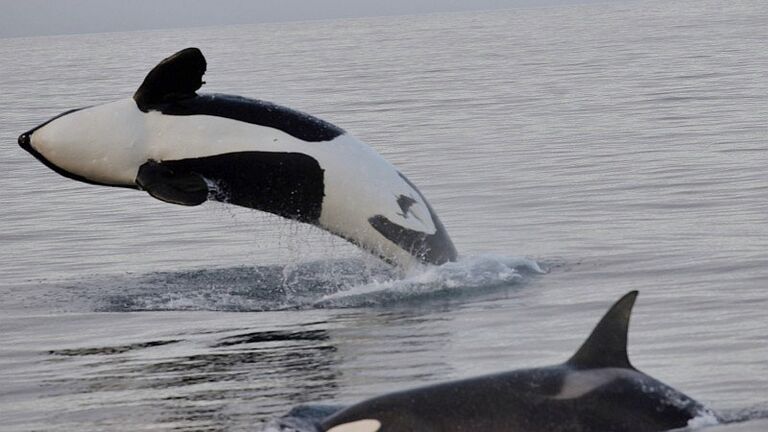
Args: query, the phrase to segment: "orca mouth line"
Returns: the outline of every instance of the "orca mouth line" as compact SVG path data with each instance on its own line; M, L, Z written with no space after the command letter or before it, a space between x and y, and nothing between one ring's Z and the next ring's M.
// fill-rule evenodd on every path
M94 185L102 186L119 187L133 189L138 189L137 186L113 184L104 183L91 180L87 178L72 173L57 166L48 160L40 153L31 146L28 139L26 145L21 145L22 148L28 152L44 165L53 171L67 178L89 184Z

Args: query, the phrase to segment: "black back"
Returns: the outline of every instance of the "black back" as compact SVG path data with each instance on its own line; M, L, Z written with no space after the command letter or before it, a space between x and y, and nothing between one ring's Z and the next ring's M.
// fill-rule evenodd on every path
M506 432L659 432L686 426L690 418L711 412L694 400L661 382L632 368L626 355L626 340L629 317L638 292L632 291L624 296L611 307L576 354L566 363L551 367L520 370L428 386L379 396L341 410L320 422L319 430L326 431L338 425L364 419L376 419L382 424L379 432L464 432L469 431ZM577 396L559 397L571 374L601 373L615 373L611 379Z
M168 115L182 116L195 115L205 115L221 117L277 129L304 141L313 142L329 141L343 134L344 130L332 124L305 113L265 101L252 99L239 96L220 94L204 94L155 106L153 109Z
M198 48L186 48L163 60L150 71L133 97L142 112L158 111L164 114L181 116L200 115L216 116L278 129L299 139L311 142L329 141L343 134L344 130L313 116L268 102L236 96L217 94L198 95L197 92L204 83L202 79L207 67L206 59Z

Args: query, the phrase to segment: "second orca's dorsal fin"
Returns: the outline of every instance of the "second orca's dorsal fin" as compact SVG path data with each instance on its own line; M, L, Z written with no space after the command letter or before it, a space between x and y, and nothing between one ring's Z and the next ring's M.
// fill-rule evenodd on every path
M567 364L578 369L606 368L610 367L634 369L629 360L627 352L627 338L630 315L638 293L637 291L631 291L625 295L612 306L593 330L591 334L574 355L568 360Z
M186 48L164 59L150 71L133 97L140 109L145 112L157 105L196 96L196 91L204 84L202 77L206 71L207 63L199 48Z

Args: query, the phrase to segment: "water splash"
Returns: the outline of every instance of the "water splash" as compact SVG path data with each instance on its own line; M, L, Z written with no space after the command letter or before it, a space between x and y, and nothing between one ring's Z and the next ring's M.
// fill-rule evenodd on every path
M441 298L466 297L517 285L533 275L545 272L536 261L525 258L490 255L475 255L438 267L422 267L403 276L395 269L380 263L362 259L327 260L279 266L240 267L152 273L143 275L124 275L77 282L77 291L86 292L90 297L97 296L95 309L101 311L161 311L184 310L248 311L376 306Z
M708 410L703 410L695 417L689 420L687 426L688 429L695 430L703 428L720 424L719 420L715 413L707 409Z
M417 269L402 278L392 278L384 280L374 280L325 295L314 304L320 307L353 307L383 305L398 302L466 294L476 294L522 282L528 275L545 273L536 261L525 258L490 255L479 255L463 258L456 262L450 262L438 267L431 266Z

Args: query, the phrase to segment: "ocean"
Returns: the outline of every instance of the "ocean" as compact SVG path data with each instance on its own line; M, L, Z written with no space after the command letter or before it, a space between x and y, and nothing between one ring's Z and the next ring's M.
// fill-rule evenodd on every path
M276 431L288 412L317 414L389 391L494 372L561 363L575 351L611 303L630 290L640 290L630 330L629 350L633 365L714 409L730 423L705 428L712 431L765 431L768 427L768 66L768 4L758 0L714 1L622 2L478 12L43 37L0 39L0 164L0 431ZM157 61L187 46L199 46L209 61L203 90L270 100L329 120L368 143L416 183L442 219L461 255L459 262L401 276L344 241L316 229L254 211L214 203L188 208L160 202L139 191L99 187L63 179L17 146L17 135L65 110L129 97Z

